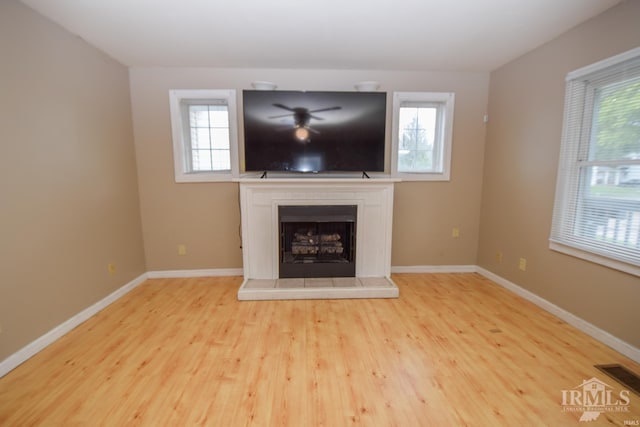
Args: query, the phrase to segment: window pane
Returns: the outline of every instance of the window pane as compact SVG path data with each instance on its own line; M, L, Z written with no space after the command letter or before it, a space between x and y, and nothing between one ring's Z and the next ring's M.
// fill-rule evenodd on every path
M189 107L192 166L192 171L209 171L230 170L230 148L229 117L227 105L190 105Z
M197 149L201 149L210 148L211 144L210 140L211 138L210 132L209 128L192 128L191 133L191 144L192 148Z
M399 113L399 128L402 129L410 128L413 121L417 121L417 108L401 107ZM412 126L415 127L417 126Z
M595 91L595 104L593 137L591 143L589 160L598 160L640 159L640 79L634 79L602 87Z
M209 113L210 127L221 127L228 128L228 111L226 106L209 106Z
M418 108L418 119L419 127L427 132L427 137L432 143L436 125L437 108Z
M413 150L417 149L421 147L423 148L427 145L426 140L426 132L422 129L403 129L400 136L400 150Z
M203 171L212 170L211 150L201 150L197 149L192 151L192 167L194 171Z
M222 149L229 150L229 131L228 127L223 129L211 129L211 144L212 148L217 149Z
M409 150L404 151L400 150L398 157L398 171L411 171L413 166L415 152L407 151Z
M229 150L213 150L212 153L213 158L213 162L212 169L215 170L230 170L231 167L230 162L230 154Z
M189 118L191 127L209 127L209 117L208 106L204 105L189 105Z
M416 172L431 171L433 168L433 156L432 151L422 150L416 150L408 151L404 152L400 152L398 158L398 170L409 172Z
M434 145L436 129L437 107L401 107L399 110L399 126L398 171L403 172L430 172L434 170L433 157L434 159Z
M582 238L593 239L607 245L620 245L624 247L640 247L640 165L637 177L632 180L620 181L621 173L621 168L615 167L589 166L582 169L582 191L580 195L579 210L576 223L576 235Z

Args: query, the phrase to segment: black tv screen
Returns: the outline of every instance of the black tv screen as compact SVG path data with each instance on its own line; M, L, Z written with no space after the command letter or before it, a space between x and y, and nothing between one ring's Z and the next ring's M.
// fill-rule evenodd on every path
M386 92L256 91L248 90L243 92L245 170L252 171L320 172L384 172L386 105Z

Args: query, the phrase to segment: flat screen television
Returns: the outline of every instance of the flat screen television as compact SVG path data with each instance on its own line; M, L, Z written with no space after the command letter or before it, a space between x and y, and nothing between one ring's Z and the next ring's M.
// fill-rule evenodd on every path
M386 109L386 92L280 91L267 91L245 90L243 94L245 171L250 172L305 172L309 173L328 172L384 172Z

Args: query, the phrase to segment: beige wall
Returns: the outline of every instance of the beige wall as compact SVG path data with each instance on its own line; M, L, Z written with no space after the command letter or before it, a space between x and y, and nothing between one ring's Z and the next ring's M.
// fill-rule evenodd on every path
M236 89L240 98L241 90L250 88L250 82L256 80L275 81L279 89L332 90L353 90L353 82L375 80L382 82L381 89L389 92L389 104L392 91L452 91L456 93L455 108L452 174L451 182L400 183L396 188L392 265L444 265L475 264L477 244L485 126L482 119L487 107L488 73L362 71L356 70L189 69L132 68L130 72L132 102L147 268L151 270L228 268L242 268L239 227L238 183L175 183L174 178L168 93L169 89ZM179 244L187 245L187 256L178 256L177 248ZM452 227L459 227L461 235L457 240L451 237Z
M77 38L44 19L18 2L3 0L0 4L0 310L0 361L133 279L145 271L135 166L127 69ZM107 268L108 263L115 263L116 273L110 277Z
M552 251L548 249L562 121L564 94L564 78L569 71L636 47L640 45L640 1L628 1L581 25L549 43L500 68L491 74L489 113L490 119L487 132L478 264L487 269L519 285L635 346L640 348L640 280L635 277ZM519 257L528 259L527 272L517 270ZM504 253L502 263L498 263L495 255L499 250Z

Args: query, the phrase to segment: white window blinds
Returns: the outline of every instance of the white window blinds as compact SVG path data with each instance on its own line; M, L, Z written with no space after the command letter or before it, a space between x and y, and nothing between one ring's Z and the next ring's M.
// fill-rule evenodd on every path
M185 148L189 151L186 156L192 172L205 171L231 171L229 119L228 108L226 104L211 102L207 104L193 104L185 103L185 112L189 125L188 134L184 139L190 143Z
M564 123L551 237L552 248L632 273L640 275L640 48L567 74Z

